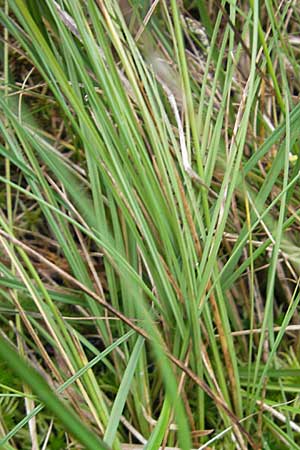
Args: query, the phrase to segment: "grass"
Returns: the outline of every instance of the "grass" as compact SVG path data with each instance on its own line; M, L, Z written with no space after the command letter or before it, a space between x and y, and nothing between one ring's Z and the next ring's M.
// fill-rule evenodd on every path
M125 444L139 445L151 450L164 446L186 449L300 449L299 402L299 283L300 267L299 234L299 64L298 37L300 12L297 4L266 1L262 7L257 0L247 3L191 2L141 2L80 0L64 1L4 0L0 12L3 35L1 56L3 67L0 95L1 165L0 264L1 319L0 352L0 444L3 449L120 448Z

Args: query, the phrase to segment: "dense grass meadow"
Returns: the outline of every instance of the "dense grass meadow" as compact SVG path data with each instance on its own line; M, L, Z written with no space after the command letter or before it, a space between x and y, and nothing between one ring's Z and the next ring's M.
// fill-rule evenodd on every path
M0 0L1 54L0 125L0 321L0 448L7 450L113 449L122 450L173 448L187 450L271 450L300 449L300 157L300 1L152 0Z

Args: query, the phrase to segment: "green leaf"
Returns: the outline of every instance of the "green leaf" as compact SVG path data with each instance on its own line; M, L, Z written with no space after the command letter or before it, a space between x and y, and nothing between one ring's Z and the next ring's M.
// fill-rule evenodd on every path
M123 377L116 397L113 405L107 426L104 436L104 441L108 446L112 446L116 435L119 424L120 418L122 414L128 395L131 385L134 374L138 361L140 354L144 344L144 339L140 335L137 339Z
M41 375L24 361L7 341L0 335L0 358L3 359L21 380L26 383L51 412L56 416L66 429L69 432L88 450L107 450L110 448L93 433L79 420L65 403L58 398Z

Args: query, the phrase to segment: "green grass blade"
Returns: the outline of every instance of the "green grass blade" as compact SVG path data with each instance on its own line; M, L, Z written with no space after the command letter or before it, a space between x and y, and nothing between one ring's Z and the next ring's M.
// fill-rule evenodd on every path
M108 446L112 446L116 435L119 424L120 418L122 414L129 392L134 375L138 362L139 357L144 344L144 339L140 336L139 336L134 347L130 358L122 379L119 389L112 408L103 440Z
M38 397L61 422L68 431L88 450L107 450L109 447L87 428L61 400L57 396L50 388L42 376L25 362L7 342L3 337L0 337L0 358L5 361L14 372L17 375L27 384Z

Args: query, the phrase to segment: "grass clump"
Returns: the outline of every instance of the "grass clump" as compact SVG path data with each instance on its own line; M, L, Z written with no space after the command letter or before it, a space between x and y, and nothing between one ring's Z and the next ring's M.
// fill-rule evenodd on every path
M241 5L236 2L141 2L80 0L46 1L6 0L0 14L4 32L2 88L0 92L1 153L3 157L0 232L1 343L0 358L12 377L3 384L0 421L1 444L5 449L106 448L120 449L129 442L153 450L162 446L199 449L300 448L298 417L299 340L298 317L300 263L299 242L299 104L298 5L266 2L262 8L256 1ZM10 406L8 400L11 393L17 394ZM10 413L17 406L22 415Z

